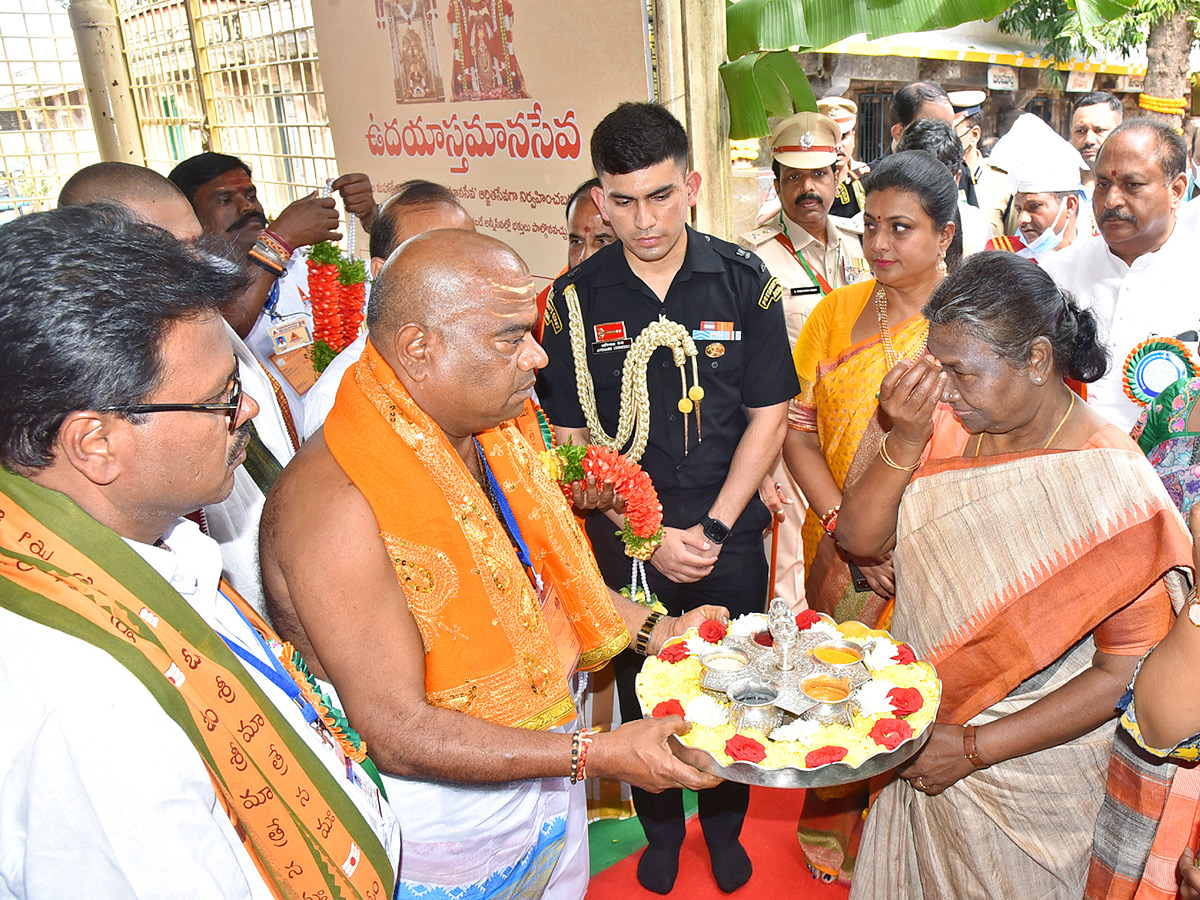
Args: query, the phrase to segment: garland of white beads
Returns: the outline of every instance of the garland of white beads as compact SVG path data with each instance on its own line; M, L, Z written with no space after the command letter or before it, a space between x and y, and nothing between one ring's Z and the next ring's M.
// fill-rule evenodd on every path
M596 405L594 383L588 366L582 313L575 285L568 285L563 291L568 313L568 327L580 402L590 434L590 442L618 452L632 439L632 443L625 455L634 462L639 461L647 446L650 420L650 404L647 383L647 368L651 354L660 347L669 347L683 380L685 364L691 358L694 386L685 392L680 402L680 411L685 414L685 436L687 427L686 414L691 412L693 402L698 404L703 397L703 390L698 384L697 349L694 341L685 326L662 317L645 327L635 340L627 353L623 368L620 408L616 435L610 437L603 429Z

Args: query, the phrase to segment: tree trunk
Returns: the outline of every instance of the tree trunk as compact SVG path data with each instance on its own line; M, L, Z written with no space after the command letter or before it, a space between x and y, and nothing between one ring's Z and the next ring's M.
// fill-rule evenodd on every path
M1186 11L1181 10L1154 23L1150 29L1147 44L1147 69L1144 84L1144 93L1151 96L1173 99L1189 96L1189 55L1191 44L1191 32L1188 24ZM1159 113L1138 108L1141 115L1177 129L1182 129L1182 116Z

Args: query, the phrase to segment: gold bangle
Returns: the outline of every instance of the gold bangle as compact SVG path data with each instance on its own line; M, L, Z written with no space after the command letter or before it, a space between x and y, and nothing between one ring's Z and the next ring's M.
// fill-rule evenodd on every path
M655 627L666 613L657 610L650 613L642 625L638 632L634 649L637 654L643 656L647 656L648 645L650 638Z
M917 469L921 463L920 459L915 463L909 466L900 465L893 460L889 455L886 449L886 441L890 432L885 432L879 448L879 455L886 465L898 471L911 472Z

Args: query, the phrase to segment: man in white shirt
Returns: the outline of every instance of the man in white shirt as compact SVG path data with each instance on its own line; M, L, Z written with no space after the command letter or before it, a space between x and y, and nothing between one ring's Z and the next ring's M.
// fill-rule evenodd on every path
M1187 372L1181 349L1168 342L1142 348L1143 341L1186 335L1200 327L1200 313L1187 280L1194 269L1195 236L1176 221L1186 186L1187 149L1182 139L1168 128L1141 118L1122 125L1110 134L1096 157L1093 210L1101 234L1075 242L1072 246L1041 261L1056 283L1096 313L1101 333L1110 350L1110 368L1103 378L1088 387L1088 401L1112 422L1126 430L1132 427L1145 404L1166 386ZM1139 348L1163 352L1140 353Z
M0 741L0 898L195 896L270 898L334 889L342 896L387 896L400 858L398 828L360 759L354 736L328 700L315 696L290 650L221 579L219 550L181 515L230 493L258 404L242 390L219 311L239 282L228 268L110 205L67 208L28 216L0 228L0 689L9 702Z
M313 325L308 295L307 247L322 241L338 242L342 238L335 201L314 191L290 204L269 224L248 165L238 157L206 151L179 163L167 177L181 189L193 207L205 233L225 239L246 262L251 281L222 312L259 361L280 383L297 426L303 428L303 397L316 376L309 367L292 356L275 356L279 347L271 331L298 325L310 337ZM369 234L378 210L369 178L363 173L348 173L334 180L329 187L340 194L347 212L357 215Z
M244 390L259 401L260 412L253 420L246 464L236 469L234 489L227 498L204 506L199 516L205 532L219 543L223 574L230 584L260 612L264 610L257 552L259 522L265 498L275 478L298 448L298 435L279 383L265 370L227 321L225 329L238 362L238 373ZM183 242L192 244L202 237L202 228L184 194L168 179L150 169L119 162L102 162L83 168L68 179L59 196L59 207L106 201L121 203L145 221L163 228Z

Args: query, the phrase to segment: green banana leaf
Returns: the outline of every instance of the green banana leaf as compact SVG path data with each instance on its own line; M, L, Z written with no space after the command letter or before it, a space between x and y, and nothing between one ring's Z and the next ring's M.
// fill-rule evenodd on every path
M862 32L870 39L910 32L944 29L971 21L992 19L1011 6L1014 0L736 0L726 0L728 62L719 68L728 99L730 115L730 138L737 140L768 134L768 116L786 116L794 110L815 109L812 89L791 51L816 50ZM1069 0L1085 27L1090 28L1124 14L1133 0ZM785 90L791 93L790 106L780 93ZM784 54L793 60L790 66L784 59Z

